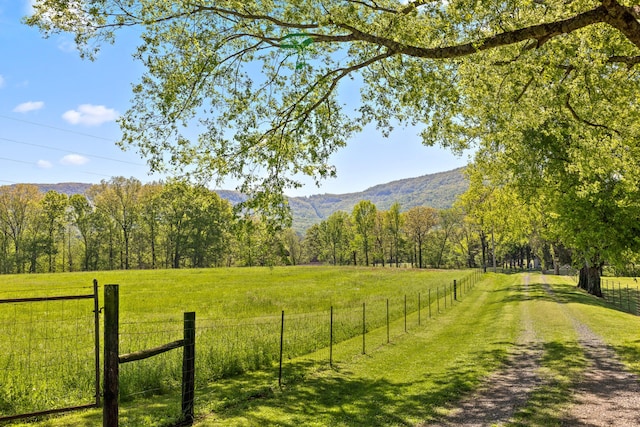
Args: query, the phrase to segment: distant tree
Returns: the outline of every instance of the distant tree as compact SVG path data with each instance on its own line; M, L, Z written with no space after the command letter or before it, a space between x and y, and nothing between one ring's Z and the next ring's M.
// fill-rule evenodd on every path
M223 262L224 256L229 246L230 231L233 227L234 222L232 208L229 202L221 198L214 192L202 186L190 186L188 196L186 218L186 228L188 247L191 257L191 266L196 267L218 266Z
M369 266L370 262L370 253L373 246L374 230L377 213L377 208L370 200L362 200L354 206L351 216L355 234L355 239L354 243L355 247L361 250L364 256L364 261L366 266Z
M440 242L438 255L436 263L436 268L440 268L442 264L446 246L456 231L462 224L462 213L458 210L454 208L451 208L438 212L438 219Z
M296 233L293 229L287 227L281 234L282 241L287 255L288 260L291 265L297 265L301 263L302 259L302 240L301 236Z
M395 262L397 268L399 266L402 229L404 222L404 216L401 214L399 202L395 202L385 214L386 219L385 222L389 232L391 240L391 243L389 247L390 251L390 260Z
M81 237L84 250L82 269L86 271L97 267L99 253L98 230L96 220L97 219L92 206L86 196L79 194L74 194L69 199L69 204L71 208L70 214L71 220L79 232Z
M333 265L340 265L348 263L349 257L348 253L352 236L351 220L348 214L343 211L336 211L330 215L327 219L320 224L321 233L324 250Z
M323 259L323 244L321 227L322 223L317 223L319 224L314 224L306 230L305 235L303 242L305 252L311 262L322 261Z
M419 268L423 268L423 246L428 232L437 224L438 218L437 210L433 208L422 206L418 206L408 210L405 214L404 228L407 235L413 244L414 252L414 264Z
M144 238L148 243L151 268L158 268L158 240L160 232L162 217L163 206L164 202L162 198L163 185L160 183L150 183L142 186L140 194L140 213L139 211L140 228L143 230Z
M189 186L185 181L173 180L164 185L161 197L163 207L162 212L162 221L165 228L165 258L167 263L167 267L180 268L182 259L186 255L187 247L187 224L189 205L191 198Z
M137 220L139 205L139 199L141 187L141 182L135 178L114 177L107 181L102 181L99 185L90 187L89 192L97 209L105 213L117 226L120 230L123 243L123 255L121 258L121 268L129 269L130 265L130 242L131 234Z
M14 186L6 186L0 187L0 222L9 238L13 244L13 259L14 271L22 274L25 270L25 263L24 248L27 231L36 214L36 209L38 202L42 196L35 185L23 184L18 184Z
M66 213L69 202L67 195L52 190L47 192L41 201L43 218L46 222L46 253L48 257L48 272L55 272L55 256L58 251L58 245L57 238L63 233L66 220Z
M391 237L389 233L389 227L387 223L387 217L386 212L380 211L378 210L375 217L373 233L374 239L374 262L381 262L384 267L386 263L385 257L387 249L390 245Z

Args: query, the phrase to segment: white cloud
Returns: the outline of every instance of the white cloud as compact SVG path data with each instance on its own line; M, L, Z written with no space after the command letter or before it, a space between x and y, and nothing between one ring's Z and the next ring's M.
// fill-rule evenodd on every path
M52 163L50 161L44 160L38 160L37 163L36 163L39 168L44 169L49 169L53 167Z
M78 110L69 110L62 115L63 119L72 124L80 124L88 126L96 126L109 121L114 121L118 118L119 114L116 110L100 105L83 104L78 107Z
M31 101L20 104L13 109L13 112L25 113L41 109L44 107L44 102L40 101Z
M89 160L87 157L77 154L70 154L65 156L59 161L63 165L83 165L89 162Z

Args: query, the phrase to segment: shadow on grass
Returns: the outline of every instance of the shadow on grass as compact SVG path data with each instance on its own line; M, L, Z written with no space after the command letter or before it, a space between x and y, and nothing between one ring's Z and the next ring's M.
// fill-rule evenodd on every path
M637 375L640 375L640 339L620 345L611 346L612 348L620 357L624 361L629 364L629 369Z
M262 386L248 388L245 380L233 381L212 385L208 392L221 396L237 396L216 408L211 408L219 425L276 425L290 427L314 423L321 425L411 426L421 421L433 419L445 408L477 388L481 383L483 374L490 368L506 361L506 353L500 350L473 353L446 372L416 378L408 382L395 382L386 378L378 379L363 378L343 369L339 365L333 369L313 370L309 365L297 365L288 369L298 372L293 382L289 370L285 386L281 389Z
M565 411L573 401L572 389L579 380L583 371L587 365L583 349L577 342L544 342L544 353L541 362L544 372L543 384L532 392L526 404L516 412L512 425L517 426L543 425L548 426L558 426L565 425L564 415Z
M531 276L531 281L528 285L528 292L523 284L515 284L492 292L505 294L506 296L495 304L500 304L512 302L535 301L541 301L558 302L562 304L580 304L598 307L621 312L628 313L628 311L601 298L589 294L573 285L548 285L539 280L535 280L540 276ZM549 293L544 290L545 286L550 286L553 292Z

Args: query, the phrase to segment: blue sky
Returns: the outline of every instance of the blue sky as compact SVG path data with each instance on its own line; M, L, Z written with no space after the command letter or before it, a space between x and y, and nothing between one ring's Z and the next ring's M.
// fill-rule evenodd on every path
M128 109L131 96L131 84L137 82L143 67L134 62L131 55L138 40L119 38L114 46L105 45L95 61L81 60L74 48L71 36L55 36L45 40L38 31L21 23L20 18L29 12L29 0L0 0L0 184L78 182L96 183L114 176L136 177L145 183L163 177L149 174L145 161L133 151L124 152L114 144L121 134L114 120ZM373 127L358 135L331 159L337 169L339 178L326 180L319 189L311 180L303 188L288 193L295 196L325 193L343 193L361 191L376 184L448 170L465 165L468 157L458 157L445 150L421 145L415 129L397 130L388 138L384 138ZM230 182L224 189L234 189Z

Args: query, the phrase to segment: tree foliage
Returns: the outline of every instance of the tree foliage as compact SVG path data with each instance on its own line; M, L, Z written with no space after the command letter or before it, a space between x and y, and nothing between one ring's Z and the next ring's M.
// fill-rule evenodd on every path
M243 182L239 187L263 207L283 207L282 189L297 185L301 173L320 179L336 173L328 158L367 123L375 123L385 134L398 124L422 124L425 144L439 143L458 151L475 143L490 144L510 138L525 126L533 128L557 116L590 141L605 138L613 144L638 139L638 78L636 69L640 59L640 6L631 0L578 0L569 2L519 0L478 2L414 0L406 3L395 0L283 1L223 1L89 0L79 1L37 0L27 23L39 27L46 36L60 31L74 34L82 54L92 58L102 42L113 42L119 29L139 26L141 41L135 56L147 69L133 89L133 103L120 122L124 132L122 146L139 149L154 170L183 170L205 179L230 176ZM358 81L362 99L355 112L339 96L340 90L348 91L351 78Z

